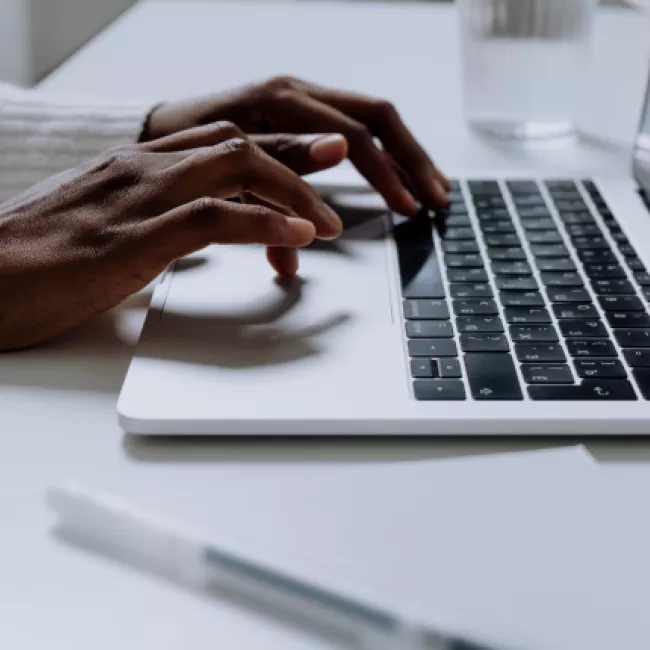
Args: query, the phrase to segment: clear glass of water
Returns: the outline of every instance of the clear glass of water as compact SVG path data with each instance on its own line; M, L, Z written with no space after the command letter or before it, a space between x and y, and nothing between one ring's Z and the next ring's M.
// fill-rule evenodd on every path
M458 0L460 19L466 116L470 125L481 132L502 138L523 140L561 138L574 134L584 92L588 69L592 26L598 0Z

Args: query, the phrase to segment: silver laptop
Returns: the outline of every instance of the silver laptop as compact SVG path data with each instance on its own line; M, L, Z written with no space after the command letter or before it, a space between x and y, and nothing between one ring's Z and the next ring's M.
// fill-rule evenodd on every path
M524 178L517 176L455 180L448 214L405 220L390 214L379 204L347 196L333 199L346 225L344 236L336 242L320 242L301 252L301 276L290 282L276 282L265 260L264 251L255 247L212 247L171 267L157 286L137 351L125 381L118 405L121 427L134 434L410 435L447 434L642 434L650 431L650 101L646 98L631 174L623 169L619 178Z

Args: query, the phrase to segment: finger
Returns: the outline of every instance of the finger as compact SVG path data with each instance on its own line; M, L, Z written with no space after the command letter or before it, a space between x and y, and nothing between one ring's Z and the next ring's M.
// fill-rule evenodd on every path
M418 208L418 204L401 182L395 171L387 164L368 129L362 124L332 107L318 101L303 93L288 93L284 98L282 108L286 122L298 131L307 132L316 130L341 133L347 138L349 149L349 158L358 170L378 192L380 192L391 209L406 214L414 214Z
M291 277L297 274L299 266L299 256L298 249L294 247L281 247L271 246L267 248L267 259L278 275L285 277Z
M250 139L263 149L269 155L282 163L299 175L306 175L327 169L335 166L342 162L348 155L348 146L345 137L340 134L306 134L302 135L284 134L250 136Z
M299 247L309 244L315 237L315 228L309 221L284 215L264 206L245 205L209 198L202 198L169 211L144 223L144 255L149 251L152 256L164 258L165 263L201 249L211 244L261 244L279 246Z
M311 221L316 228L317 235L322 238L333 238L339 236L343 228L340 219L322 200L314 189L293 172L279 162L273 159L248 140L237 138L208 148L199 149L192 152L182 161L169 168L164 179L167 187L167 195L175 205L183 204L204 196L219 198L230 198L246 191L273 204L290 210L294 215Z
M310 84L307 93L316 99L334 107L352 118L365 124L375 136L379 138L385 148L411 179L423 202L438 204L447 200L447 193L451 188L450 182L443 173L439 171L433 162L404 123L398 112L390 102L374 99L357 94L326 89Z
M220 121L206 125L186 130L155 140L137 145L139 149L155 153L168 152L182 152L216 145L222 142L235 138L246 138L244 132L232 122Z

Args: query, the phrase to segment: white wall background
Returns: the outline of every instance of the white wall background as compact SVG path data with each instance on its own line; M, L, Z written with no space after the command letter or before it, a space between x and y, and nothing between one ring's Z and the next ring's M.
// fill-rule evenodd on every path
M30 86L44 76L131 5L136 0L0 0L0 79Z

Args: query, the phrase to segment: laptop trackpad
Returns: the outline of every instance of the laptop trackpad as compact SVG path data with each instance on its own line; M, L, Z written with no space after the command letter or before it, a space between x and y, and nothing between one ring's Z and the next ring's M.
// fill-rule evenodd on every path
M234 371L256 367L256 378L261 369L286 364L308 364L318 358L318 373L327 373L328 362L339 365L344 355L351 361L360 353L368 354L376 337L381 336L385 345L385 327L390 327L393 319L390 286L391 275L385 234L388 221L386 212L344 214L346 230L342 238L334 242L318 241L308 248L300 251L300 275L290 280L278 280L268 264L263 247L243 246L215 246L178 263L172 277L160 319L154 335L156 354L179 362L215 366Z

